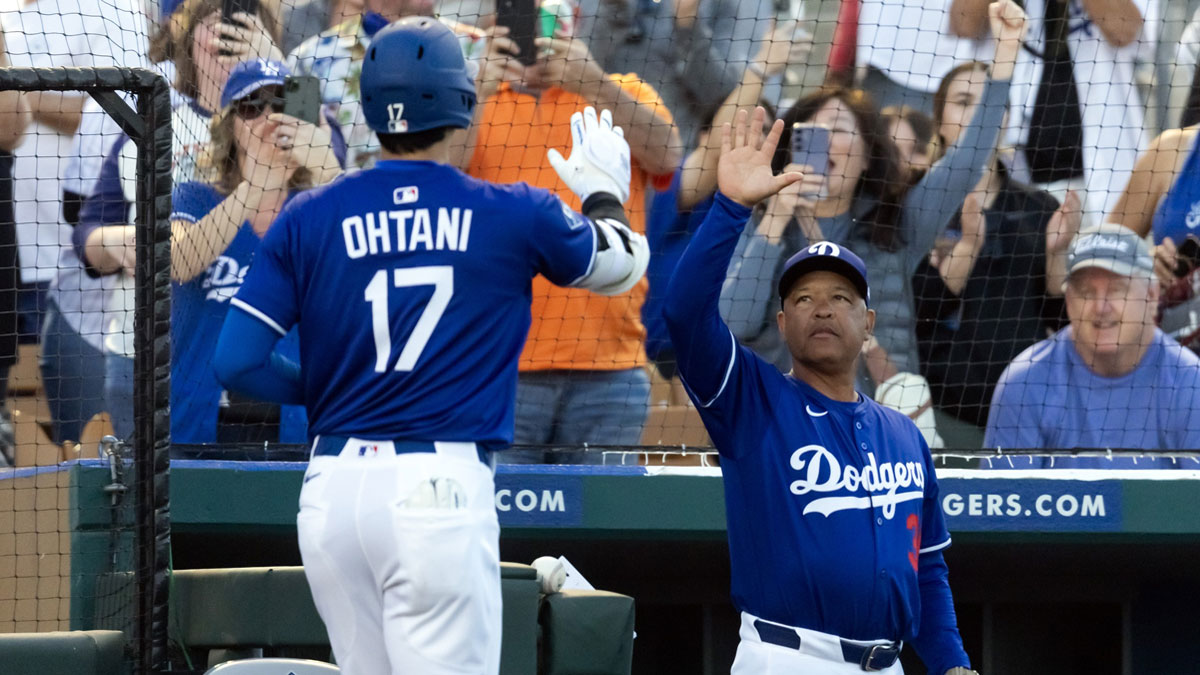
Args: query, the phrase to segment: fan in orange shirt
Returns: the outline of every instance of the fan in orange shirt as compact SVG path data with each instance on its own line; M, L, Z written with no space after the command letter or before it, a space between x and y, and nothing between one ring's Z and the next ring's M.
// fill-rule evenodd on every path
M481 179L503 183L522 181L553 191L571 208L581 208L578 199L563 183L547 159L547 150L569 148L571 142L570 115L587 105L612 111L613 123L623 129L633 157L631 191L626 207L632 230L645 233L646 185L666 188L681 159L682 145L671 115L655 90L635 75L607 74L593 57L585 41L571 36L575 9L556 0L556 8L543 0L543 10L566 12L553 37L537 39L538 60L522 70L504 56L516 46L504 37L494 38L480 78L480 101L473 132L474 150L466 172ZM521 359L516 415L515 443L519 445L629 445L639 443L649 404L649 381L645 371L644 336L639 312L647 289L644 279L628 293L613 297L598 297L581 290L556 288L540 277L533 280L532 324Z

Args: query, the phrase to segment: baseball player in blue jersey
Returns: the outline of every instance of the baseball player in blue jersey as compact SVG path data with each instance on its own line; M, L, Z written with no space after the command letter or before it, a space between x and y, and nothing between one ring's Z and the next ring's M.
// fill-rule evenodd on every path
M583 203L583 215L573 212L551 193L522 184L500 186L473 179L447 164L451 147L462 144L477 98L454 33L435 19L412 16L379 31L367 52L360 81L367 121L379 136L383 154L374 168L343 176L327 186L300 195L286 206L264 240L221 333L215 368L226 387L260 398L306 404L313 452L301 493L297 533L307 576L342 672L349 674L494 675L499 669L501 606L492 453L512 442L518 358L530 323L531 280L539 272L555 283L613 295L627 291L643 275L649 255L644 238L628 230L621 204L629 196L629 148L606 110L599 116L590 108L572 118L573 148L567 160L552 150L552 164ZM302 371L272 348L294 324L300 335Z
M814 244L790 258L780 279L778 326L792 354L793 370L788 376L737 343L718 315L718 300L725 272L752 206L803 177L796 172L773 176L769 165L783 127L779 120L763 140L764 110L758 107L748 126L745 110L724 131L715 202L680 261L667 293L665 315L683 379L720 454L724 481L734 604L742 613L740 643L732 672L736 675L879 672L902 674L898 656L904 643L912 643L932 673L966 673L969 665L957 628L942 550L951 543L938 502L938 490L930 452L916 426L906 417L854 391L856 358L874 326L865 266L850 250L828 242Z

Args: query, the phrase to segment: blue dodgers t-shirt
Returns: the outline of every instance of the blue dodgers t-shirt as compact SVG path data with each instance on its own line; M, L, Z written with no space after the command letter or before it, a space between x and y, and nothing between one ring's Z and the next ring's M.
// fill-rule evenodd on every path
M229 301L236 294L249 270L261 241L247 220L226 249L199 276L184 283L172 282L171 357L172 368L171 407L171 425L172 441L180 443L216 443L219 406L223 391L211 365L220 331L230 306ZM185 182L174 189L171 219L196 223L215 208L226 198L211 185L199 182ZM306 420L303 407L281 406L280 442L303 443L307 441ZM298 341L293 331L278 347L280 353L295 361L300 357Z
M1047 339L1032 346L1015 359L1003 373L993 398L984 444L988 448L1095 448L1169 450L1200 449L1200 358L1156 329L1152 343L1136 369L1123 377L1109 378L1096 375L1085 364L1073 345L1070 326ZM1166 458L1144 459L1073 458L1055 457L1054 468L1196 468L1185 463L1177 464ZM1049 458L1039 458L1033 465L1050 467ZM1026 467L1018 461L1016 468Z
M512 442L518 359L530 326L531 279L540 272L556 285L569 285L590 273L597 242L589 220L569 209L552 193L523 184L495 185L466 176L452 167L429 161L384 160L369 170L344 175L326 186L302 194L286 206L266 236L253 267L233 303L281 333L299 323L303 381L311 434L508 444Z

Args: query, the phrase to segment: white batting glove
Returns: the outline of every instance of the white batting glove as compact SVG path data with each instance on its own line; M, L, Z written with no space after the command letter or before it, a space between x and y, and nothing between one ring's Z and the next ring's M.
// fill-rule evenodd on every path
M601 112L598 119L595 109L589 106L582 112L573 113L570 121L573 141L570 158L565 160L555 148L548 151L548 159L558 174L571 190L585 202L592 193L603 192L615 195L623 204L629 198L631 174L630 161L630 150L621 128L613 126L611 112L606 109Z

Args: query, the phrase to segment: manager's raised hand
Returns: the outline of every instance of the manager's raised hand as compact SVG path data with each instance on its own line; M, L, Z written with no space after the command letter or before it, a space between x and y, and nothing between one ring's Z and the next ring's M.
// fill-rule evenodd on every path
M762 106L755 108L752 115L745 110L738 111L732 124L724 124L722 130L721 154L718 164L718 189L727 197L747 207L752 207L762 200L775 194L787 186L803 179L804 175L798 172L784 172L777 176L773 173L771 162L782 133L783 122L777 119L764 139L762 128L767 114Z

